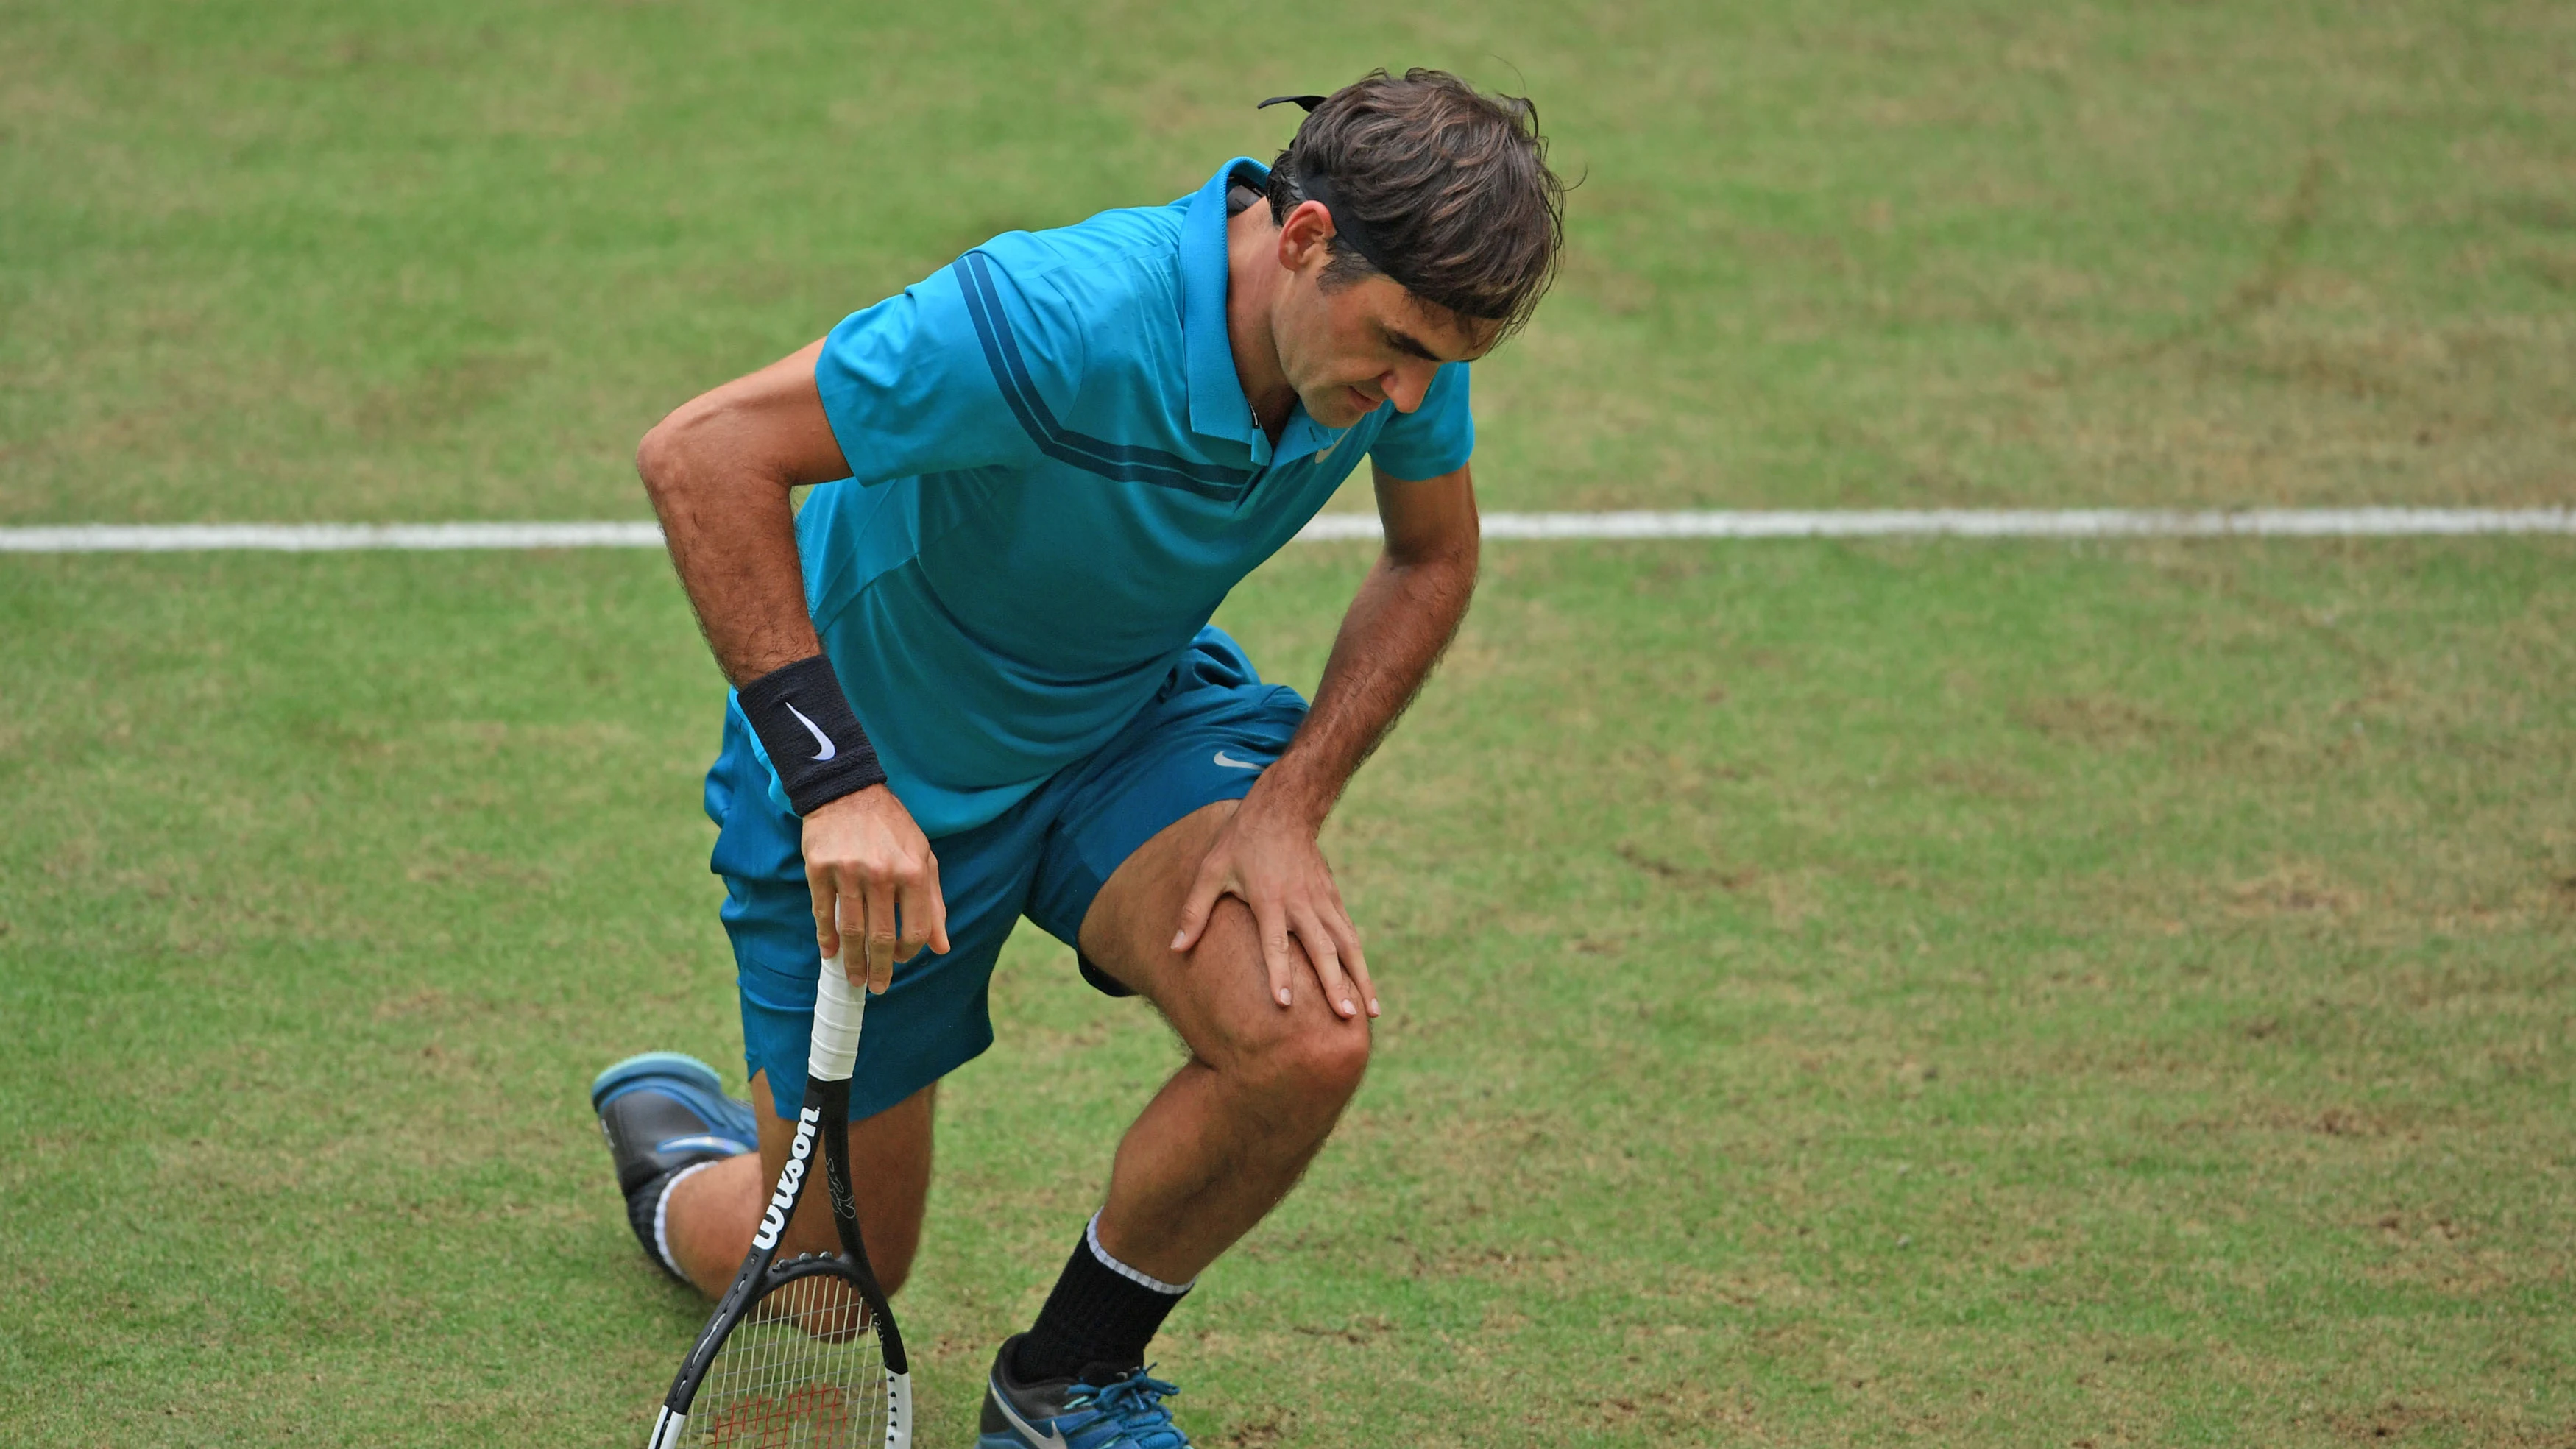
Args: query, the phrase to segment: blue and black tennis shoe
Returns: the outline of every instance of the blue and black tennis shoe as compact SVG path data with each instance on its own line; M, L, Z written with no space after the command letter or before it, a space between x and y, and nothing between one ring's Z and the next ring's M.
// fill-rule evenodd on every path
M1021 1336L1017 1335L1004 1343L989 1378L976 1449L1189 1449L1189 1441L1174 1421L1165 1401L1180 1392L1174 1384L1152 1377L1147 1367L1115 1372L1091 1371L1074 1378L1021 1383L1012 1376L1013 1351Z
M630 1057L606 1069L591 1083L590 1098L612 1156L621 1193L627 1200L630 1225L651 1259L674 1277L683 1277L673 1264L663 1232L663 1205L670 1184L693 1166L757 1150L756 1119L750 1103L726 1096L715 1070L699 1060L679 1053L656 1052Z

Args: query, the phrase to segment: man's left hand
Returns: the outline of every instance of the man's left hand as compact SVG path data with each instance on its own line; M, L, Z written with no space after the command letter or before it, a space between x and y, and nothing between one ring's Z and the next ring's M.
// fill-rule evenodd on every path
M1244 902L1254 915L1273 999L1283 1008L1291 1004L1295 960L1288 946L1292 935L1302 947L1328 1004L1341 1017L1378 1016L1380 1010L1357 933L1316 840L1316 828L1289 811L1262 807L1257 796L1246 799L1214 839L1183 906L1171 949L1186 953L1195 947L1220 897L1231 894Z

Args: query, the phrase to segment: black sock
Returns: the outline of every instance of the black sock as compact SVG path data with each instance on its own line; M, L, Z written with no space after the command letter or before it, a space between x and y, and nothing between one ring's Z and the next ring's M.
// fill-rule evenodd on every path
M687 1279L669 1253L665 1230L665 1215L669 1193L681 1177L718 1159L706 1158L680 1166L640 1184L627 1200L630 1226L649 1258L673 1279L685 1283Z
M1027 1383L1074 1377L1105 1379L1143 1367L1145 1348L1190 1285L1157 1284L1118 1264L1096 1245L1096 1216L1073 1252L1032 1329L1018 1341L1011 1365L1014 1377Z

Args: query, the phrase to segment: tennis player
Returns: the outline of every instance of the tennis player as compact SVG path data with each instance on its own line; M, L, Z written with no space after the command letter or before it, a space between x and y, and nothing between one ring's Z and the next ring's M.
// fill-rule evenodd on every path
M874 992L852 1085L850 1142L869 1254L889 1291L903 1281L921 1236L939 1078L989 1047L988 977L1021 915L1069 945L1093 988L1151 1002L1190 1050L1118 1146L1107 1187L1032 1327L999 1346L982 1412L983 1449L1173 1449L1172 1384L1146 1374L1147 1344L1203 1272L1284 1198L1362 1080L1380 999L1317 834L1343 787L1421 686L1467 610L1478 564L1469 366L1525 321L1550 282L1561 241L1562 193L1526 102L1487 96L1447 73L1417 70L1295 100L1310 112L1271 168L1238 158L1170 205L1106 212L1061 230L1000 235L785 359L684 405L644 438L638 462L704 634L733 688L705 794L738 974L750 1102L730 1100L704 1064L659 1052L612 1066L592 1088L637 1236L659 1266L713 1294L743 1261L794 1132L820 957L846 949ZM1344 619L1313 703L1270 683L1210 618L1231 587L1297 533L1367 457L1386 543ZM786 1231L786 1252L830 1248L830 1219L809 1194Z

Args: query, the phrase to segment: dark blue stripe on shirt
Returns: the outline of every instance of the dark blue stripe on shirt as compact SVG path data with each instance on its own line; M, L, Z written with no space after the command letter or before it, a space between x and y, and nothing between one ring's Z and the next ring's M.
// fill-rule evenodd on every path
M969 252L954 264L979 341L1008 407L1042 453L1056 460L1117 481L1131 481L1181 489L1205 498L1228 501L1240 496L1253 476L1252 471L1202 462L1154 448L1113 443L1063 428L1035 387L989 275L989 262L980 253Z

